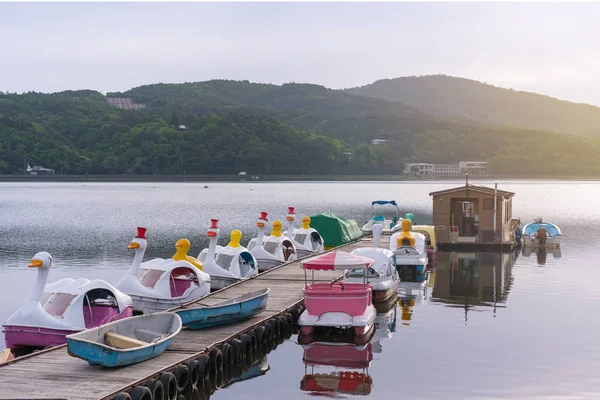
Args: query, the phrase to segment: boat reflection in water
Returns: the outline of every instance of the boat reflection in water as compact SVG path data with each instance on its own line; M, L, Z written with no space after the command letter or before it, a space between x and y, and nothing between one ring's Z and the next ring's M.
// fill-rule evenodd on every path
M512 284L512 268L518 253L487 253L483 252L467 253L451 252L453 253L438 252L437 257L438 262L435 280L435 285L432 292L431 301L446 303L454 307L459 306L465 308L465 323L467 319L467 314L470 307L493 307L494 317L498 308L503 308Z
M375 333L372 342L372 348L373 352L378 354L382 353L383 347L383 340L391 338L394 336L392 335L396 330L396 318L397 312L396 303L395 301L390 310L386 312L378 313L375 319ZM396 301L398 299L393 299Z
M432 284L432 280L429 276L425 281L419 282L400 282L398 289L398 305L401 311L401 319L403 325L409 326L414 310L415 305L425 302L428 298L428 291Z
M362 345L357 345L349 343L337 343L315 342L304 346L303 358L305 373L300 384L301 390L317 394L333 394L338 393L360 395L367 395L371 393L373 382L368 370L373 357L372 342Z
M375 322L375 328L369 336L367 341L360 344L353 342L353 337L333 333L316 336L305 336L299 333L298 340L303 348L303 361L305 369L305 373L300 385L301 390L315 394L334 396L340 394L367 395L371 393L373 382L372 378L369 374L369 368L373 359L373 353L382 353L382 340L392 337L396 323L396 308L397 296L394 297L384 304L378 304Z
M268 372L270 368L266 356L265 356L260 359L254 362L250 368L241 373L240 377L232 378L231 380L225 387L231 386L235 383L244 381L248 380L264 375Z
M535 248L527 247L523 247L522 252L523 257L530 257L533 253L536 256L538 265L545 265L547 258L548 254L552 254L554 259L559 259L562 255L560 247L548 248L548 249L544 246L540 246Z

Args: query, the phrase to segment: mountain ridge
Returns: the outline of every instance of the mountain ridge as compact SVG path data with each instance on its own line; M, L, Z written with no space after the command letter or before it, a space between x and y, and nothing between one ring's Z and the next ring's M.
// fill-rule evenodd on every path
M536 93L499 87L471 79L438 74L434 75L415 76L384 79L362 86L343 90L344 92L365 97L383 99L408 105L430 115L458 118L464 118L479 122L510 127L579 134L600 137L600 107L590 104L574 102Z

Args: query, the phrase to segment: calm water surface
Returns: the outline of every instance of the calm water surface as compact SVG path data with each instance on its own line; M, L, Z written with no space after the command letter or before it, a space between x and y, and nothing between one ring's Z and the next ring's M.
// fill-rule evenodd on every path
M596 310L600 294L596 283L600 282L598 235L600 228L600 182L529 182L500 182L499 188L516 192L513 214L528 222L539 215L560 225L564 235L560 252L543 254L439 253L438 267L422 289L404 284L400 302L371 342L372 359L367 373L372 381L369 398L454 399L600 399L600 347L597 337L600 325ZM209 189L201 183L0 183L0 210L2 217L0 248L0 322L4 320L18 308L35 281L35 274L26 265L37 251L49 251L55 259L49 282L66 277L100 278L116 284L132 260L132 253L126 248L138 225L148 227L149 247L146 257L167 257L173 255L175 242L183 236L191 240L193 256L208 244L204 234L210 218L218 217L223 237L232 229L242 229L245 244L255 233L254 223L261 210L269 212L270 220L285 218L287 206L295 206L299 215L313 215L329 209L364 224L369 216L371 199L396 199L403 213L414 212L418 223L428 223L432 217L429 192L459 185L463 182L375 183L296 182L292 183L209 183ZM354 370L341 367L306 367L303 362L304 350L293 337L267 356L270 369L266 374L215 392L214 399L303 398L312 394L300 388L304 374ZM339 392L334 397L347 398L356 395Z

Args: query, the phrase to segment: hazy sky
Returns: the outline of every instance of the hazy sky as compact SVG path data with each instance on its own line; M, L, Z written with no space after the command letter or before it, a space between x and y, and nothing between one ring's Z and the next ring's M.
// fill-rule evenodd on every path
M274 83L309 82L336 88L360 86L382 78L440 73L476 79L499 86L542 93L563 99L600 105L600 21L600 3L453 3L64 3L0 3L0 91L20 92L32 90L45 92L85 88L103 91L121 91L148 83L197 81L222 78Z

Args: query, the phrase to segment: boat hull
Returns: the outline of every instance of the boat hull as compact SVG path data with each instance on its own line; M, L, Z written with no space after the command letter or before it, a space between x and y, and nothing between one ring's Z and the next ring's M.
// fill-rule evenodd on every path
M146 314L156 312L165 311L170 309L201 298L209 294L210 292L210 285L207 283L204 291L197 291L195 296L190 296L183 298L161 298L129 294L133 302L134 310Z
M258 267L258 271L260 272L264 272L277 267L284 263L284 261L271 259L257 259Z
M301 315L298 321L302 334L307 335L313 334L315 328L322 327L345 328L353 329L355 335L360 336L368 334L373 327L376 314L374 306L370 304L362 315L352 316L344 312L328 312L324 313L319 316L310 314L306 309Z
M158 356L167 349L174 339L171 339L151 347L129 352L122 352L113 350L97 345L85 342L81 342L71 339L67 339L68 348L68 352L71 356L83 359L93 366L100 365L107 367L120 367L135 364L149 360Z
M382 290L378 290L374 289L372 293L373 304L378 304L387 302L388 300L397 294L398 284L396 281L395 284L391 287L387 289Z
M224 288L241 281L245 278L226 277L211 275L211 291L215 291Z
M309 250L301 249L296 249L297 258L301 258L311 256L315 254L315 252Z
M189 329L200 329L232 323L238 321L245 320L263 312L266 308L268 297L269 289L267 289L255 297L229 304L219 306L185 309L176 311L182 320L182 324Z
M157 313L157 314L139 316L107 324L100 327L78 333L67 337L67 351L70 356L86 360L91 366L101 365L107 367L120 367L135 364L155 358L165 351L173 341L175 337L180 331L182 326L181 319L176 315L171 313ZM168 336L154 343L150 343L144 346L127 349L117 349L98 341L100 337L102 339L107 332L114 332L119 333L119 329L118 324L136 324L141 327L146 327L152 331L156 324L152 324L152 320L156 321L157 318L165 318L167 314L172 317L169 321L170 331ZM158 334L163 334L167 332L160 330Z
M537 239L529 236L523 236L522 238L523 246L528 247L540 247L541 245ZM559 236L551 236L553 237L548 237L544 245L547 248L559 247L560 245L561 237Z
M75 330L60 330L34 327L18 326L4 326L4 331L6 347L12 349L23 347L44 348L57 346L67 343L66 336L81 331Z

